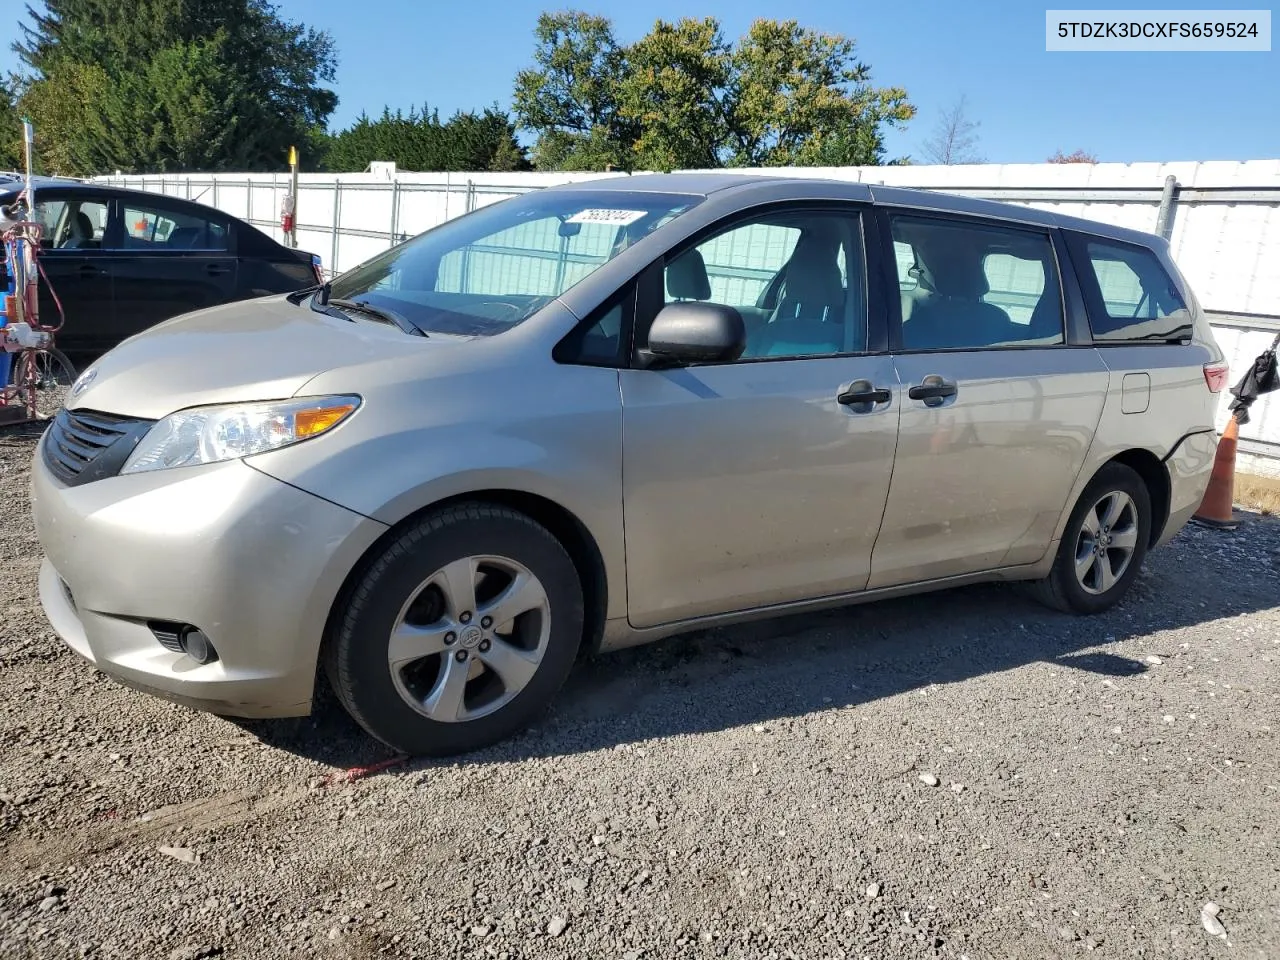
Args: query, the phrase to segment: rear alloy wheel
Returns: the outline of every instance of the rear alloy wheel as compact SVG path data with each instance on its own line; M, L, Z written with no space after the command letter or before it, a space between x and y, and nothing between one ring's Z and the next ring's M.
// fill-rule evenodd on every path
M1102 596L1112 589L1128 568L1137 549L1138 533L1137 508L1131 497L1123 491L1117 490L1107 494L1086 512L1077 539L1074 568L1077 580L1084 591L1092 596Z
M1089 614L1102 612L1117 603L1128 590L1145 557L1150 536L1151 518L1150 498L1144 482L1136 472L1123 464L1111 463L1104 467L1084 491L1068 521L1051 574L1035 586L1038 598L1048 605L1065 612Z
M475 504L448 508L419 522L387 547L358 584L326 652L325 663L333 688L348 711L369 733L398 750L415 755L447 755L473 750L514 734L546 708L568 675L582 637L583 601L576 569L558 540L524 514L494 506Z

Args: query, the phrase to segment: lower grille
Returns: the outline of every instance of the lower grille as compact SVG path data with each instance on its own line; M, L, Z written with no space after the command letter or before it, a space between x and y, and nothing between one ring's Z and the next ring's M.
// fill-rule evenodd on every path
M182 634L185 629L190 629L185 625L167 621L148 621L148 626L159 643L168 650L177 653L185 653L182 641Z
M58 412L50 426L43 447L44 461L54 475L67 485L77 485L117 474L131 452L154 421L83 410L70 411L64 408Z

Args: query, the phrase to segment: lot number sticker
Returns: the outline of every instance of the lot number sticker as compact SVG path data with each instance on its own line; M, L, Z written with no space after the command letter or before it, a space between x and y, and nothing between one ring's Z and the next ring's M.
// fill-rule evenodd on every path
M619 209L595 208L584 210L568 218L566 222L573 223L589 223L622 226L631 224L645 216L646 211Z

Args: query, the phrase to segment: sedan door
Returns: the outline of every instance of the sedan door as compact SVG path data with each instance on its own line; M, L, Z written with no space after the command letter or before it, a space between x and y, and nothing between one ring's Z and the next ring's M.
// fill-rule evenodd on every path
M1062 248L1050 231L961 218L888 211L882 214L884 246L894 249L901 295L893 363L905 391L893 478L869 581L872 589L942 579L1037 562L1045 555L1094 435L1106 396L1108 373L1097 351L1068 329L1064 304L1079 302L1072 282L1065 299L1057 261Z
M775 309L752 330L745 353L735 362L668 369L628 369L620 372L624 431L624 504L629 618L636 628L856 591L866 587L873 547L888 492L898 428L897 394L891 357L870 352L862 214L855 209L832 212L781 210L732 225L671 256L641 281L635 340L641 346L653 317L666 302L698 299L738 307L753 305L776 272L785 268L785 283Z
M116 343L174 316L235 300L237 284L237 262L230 243L231 232L226 221L160 197L155 200L129 197L121 200L122 221L112 249L117 322Z
M76 357L96 351L114 325L113 281L108 254L102 249L109 222L110 198L85 190L41 189L36 191L35 216L43 226L40 259L44 274L38 285L39 322L48 326L62 325L56 335L57 346Z

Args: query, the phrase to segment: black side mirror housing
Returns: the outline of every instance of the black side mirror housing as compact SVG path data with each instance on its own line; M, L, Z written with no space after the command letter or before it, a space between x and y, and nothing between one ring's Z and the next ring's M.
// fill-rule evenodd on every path
M686 301L667 304L657 315L650 328L647 348L649 353L663 360L680 364L690 363L729 362L739 359L746 346L745 324L739 311L730 306L700 301Z

